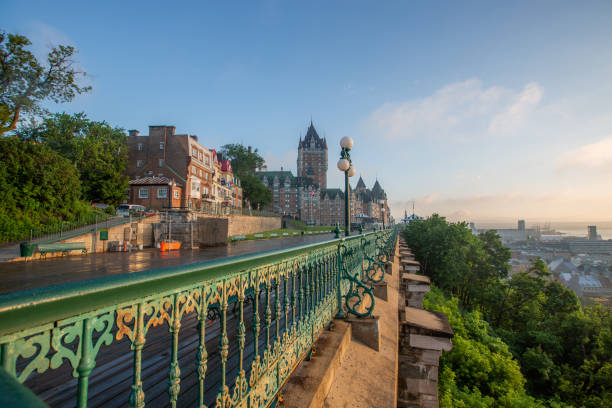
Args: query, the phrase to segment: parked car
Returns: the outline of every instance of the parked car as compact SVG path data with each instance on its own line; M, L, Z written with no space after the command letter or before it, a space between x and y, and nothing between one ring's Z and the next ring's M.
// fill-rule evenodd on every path
M140 216L144 214L146 210L145 206L140 205L128 204L122 204L116 207L116 214L122 216L127 217L131 215L136 216Z
M92 206L100 209L105 210L110 207L109 205L101 203L92 203Z

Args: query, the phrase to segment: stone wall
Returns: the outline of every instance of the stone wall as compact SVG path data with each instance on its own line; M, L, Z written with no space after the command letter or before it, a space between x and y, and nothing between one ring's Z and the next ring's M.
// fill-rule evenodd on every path
M154 245L153 236L153 224L159 222L159 216L155 215L141 220L132 222L130 234L130 224L126 223L108 228L99 228L87 233L60 241L57 243L84 242L88 253L109 252L110 243L116 241L120 242L129 241L133 246L142 245L146 247ZM108 240L100 240L100 231L108 229ZM46 258L61 256L61 253L49 253ZM78 251L71 251L75 255Z
M420 265L414 260L414 256L402 241L400 247L400 261L402 266L400 290L401 294L399 307L400 311L398 377L398 393L397 406L401 408L415 408L419 407L432 408L438 408L438 372L439 360L443 351L451 350L453 333L445 314L427 311L422 309L423 297L430 288L430 280L425 276L410 272L416 272L420 270Z
M199 246L202 247L218 246L227 245L228 241L228 229L229 223L228 218L202 217L198 219L198 238Z
M228 230L228 236L243 235L252 234L264 231L279 229L281 228L281 217L262 217L242 215L234 215L229 217Z

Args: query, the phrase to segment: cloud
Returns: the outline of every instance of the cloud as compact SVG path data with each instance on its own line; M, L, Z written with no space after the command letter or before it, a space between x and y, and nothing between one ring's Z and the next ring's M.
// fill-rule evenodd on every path
M366 127L375 134L384 136L389 139L438 138L461 140L472 139L476 136L505 135L519 128L541 101L543 96L543 88L535 82L530 82L519 92L511 89L498 86L485 87L479 79L470 79L465 81L446 85L429 96L398 103L386 103L372 112L366 120Z
M29 38L32 43L31 50L36 57L41 61L46 61L47 56L51 49L59 45L75 45L73 41L62 31L48 24L37 21L34 21L27 24L25 28L25 35Z
M541 86L536 83L528 83L521 93L515 98L515 102L510 105L504 112L496 115L492 120L489 127L489 133L494 134L507 134L517 129L520 125L524 123L528 116L536 107L541 101L543 94L543 90Z
M577 168L608 171L612 171L612 135L594 143L587 144L572 150L568 151L560 156L558 160L558 169L562 170L567 169L573 169Z

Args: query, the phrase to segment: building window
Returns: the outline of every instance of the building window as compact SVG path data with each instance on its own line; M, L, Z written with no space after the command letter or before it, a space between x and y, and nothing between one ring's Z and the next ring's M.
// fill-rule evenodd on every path
M203 153L201 152L199 152L199 158L201 162L203 159Z
M194 174L195 176L196 172L196 168L194 167L192 167L192 174Z
M157 198L167 198L167 187L160 187L162 188L158 188L157 193Z
M143 149L143 145L142 143L138 143L138 151L142 151Z
M200 168L199 172L199 176L202 177L202 171Z
M164 150L164 142L160 142L160 150Z
M158 165L159 167L163 167L163 159L159 159L158 161Z
M143 160L137 160L137 167L139 168L143 167Z
M197 158L198 154L198 153L197 149L193 148L192 151L192 155Z
M140 188L139 191L139 198L142 199L147 199L148 197L148 192L149 192L148 188Z
M209 178L209 174L207 173L205 173L205 179L208 180Z
M175 199L179 199L180 197L180 191L177 189L175 189L174 192L174 197Z

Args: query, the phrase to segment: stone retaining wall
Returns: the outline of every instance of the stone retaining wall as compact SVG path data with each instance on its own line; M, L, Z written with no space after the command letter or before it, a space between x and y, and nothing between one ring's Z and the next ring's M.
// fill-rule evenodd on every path
M423 297L430 288L430 282L427 277L408 272L415 272L421 269L409 253L405 251L400 262L403 266L400 289L401 293L399 308L400 312L399 343L398 396L397 407L404 408L435 408L439 407L438 398L438 373L439 359L444 351L452 350L452 340L453 332L444 313L430 312L422 309Z

